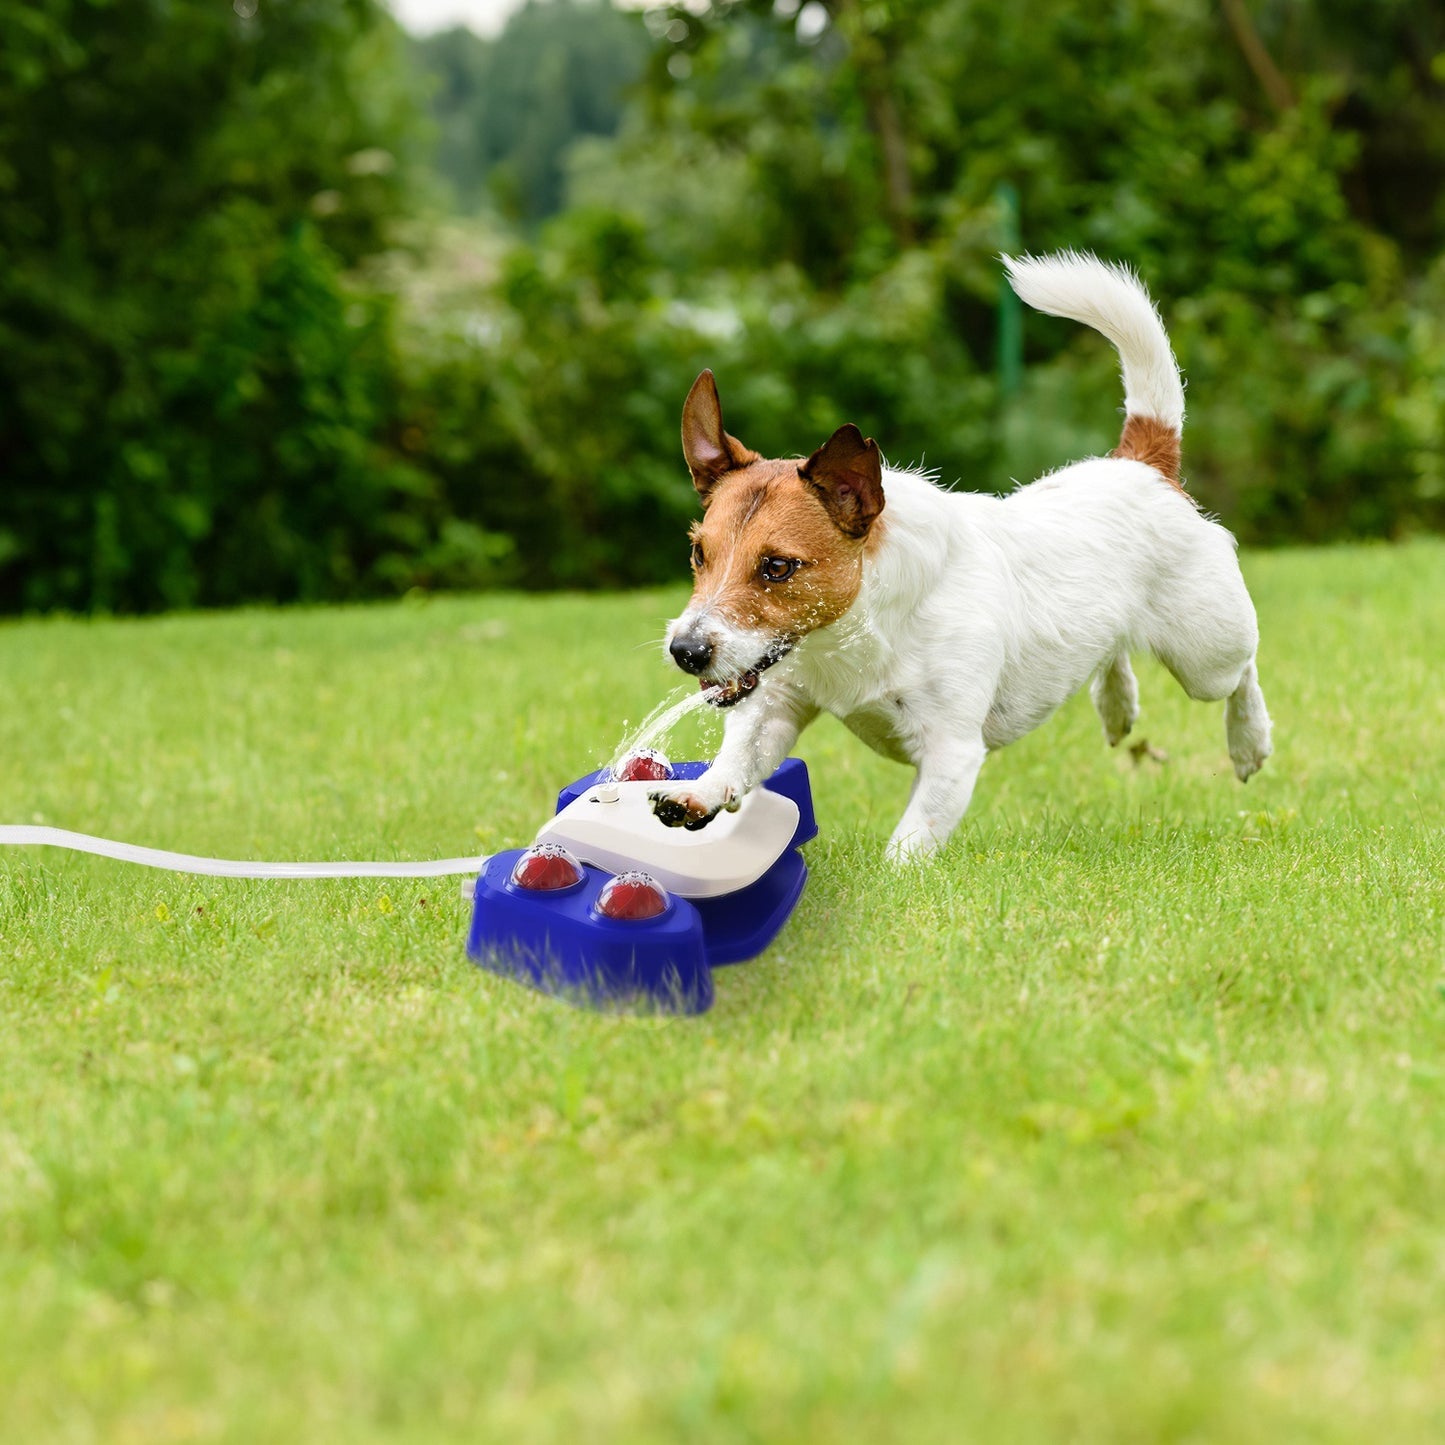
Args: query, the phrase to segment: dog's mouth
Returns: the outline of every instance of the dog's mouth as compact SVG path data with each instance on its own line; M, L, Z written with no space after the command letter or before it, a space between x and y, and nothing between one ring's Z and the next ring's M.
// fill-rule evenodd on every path
M778 662L790 652L794 644L793 640L786 639L777 643L754 665L737 676L724 682L699 678L700 687L710 704L719 708L732 707L757 688L763 672Z

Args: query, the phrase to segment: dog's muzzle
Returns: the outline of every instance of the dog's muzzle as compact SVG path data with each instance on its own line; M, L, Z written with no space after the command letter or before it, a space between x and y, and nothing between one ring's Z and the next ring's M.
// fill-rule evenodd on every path
M785 657L794 645L794 640L786 639L776 644L756 663L738 676L725 682L712 681L700 678L700 686L709 703L721 709L733 706L758 687L762 673Z

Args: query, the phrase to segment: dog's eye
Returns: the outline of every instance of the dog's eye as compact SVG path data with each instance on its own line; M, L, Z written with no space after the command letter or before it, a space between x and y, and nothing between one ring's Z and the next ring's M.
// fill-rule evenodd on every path
M798 560L775 557L764 557L760 563L759 572L764 581L777 583L786 581L792 577L801 564Z
M694 542L691 548L691 563L694 568L701 568L704 564L704 555L702 547L700 543Z

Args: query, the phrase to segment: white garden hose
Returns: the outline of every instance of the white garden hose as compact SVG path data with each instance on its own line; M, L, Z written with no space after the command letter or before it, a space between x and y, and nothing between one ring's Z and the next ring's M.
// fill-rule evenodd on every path
M296 862L256 862L210 858L139 846L48 826L34 825L0 825L0 845L56 847L155 868L191 874L252 879L309 879L377 877L388 878L424 878L479 874L487 861L483 856L414 862L358 862L336 861Z

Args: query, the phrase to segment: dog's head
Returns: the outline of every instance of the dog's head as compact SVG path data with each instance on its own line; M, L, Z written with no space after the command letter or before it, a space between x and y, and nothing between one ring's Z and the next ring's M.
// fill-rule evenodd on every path
M860 589L865 547L883 509L882 462L877 444L848 423L806 460L767 460L725 432L713 372L704 370L692 387L682 411L683 450L705 513L691 531L694 590L687 610L668 627L667 646L678 667L697 676L719 706L731 706L756 687L761 673L783 657L808 633L837 621L852 607Z

